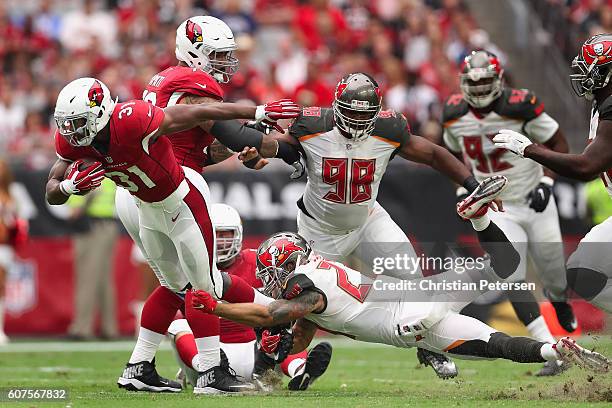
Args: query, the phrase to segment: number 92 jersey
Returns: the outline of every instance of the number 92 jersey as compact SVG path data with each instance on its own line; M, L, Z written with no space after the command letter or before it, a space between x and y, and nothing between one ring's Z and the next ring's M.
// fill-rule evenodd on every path
M382 111L377 121L372 135L361 141L354 141L343 136L334 125L332 108L306 107L289 129L289 134L297 139L306 157L308 179L303 198L304 205L309 215L321 224L322 228L332 233L341 233L359 228L364 224L372 207L375 203L381 179L389 162L410 137L410 131L407 121L402 115L392 111Z
M60 159L71 162L80 159L91 159L101 162L105 170L105 176L111 178L114 182L145 202L155 202L163 200L176 190L184 178L184 171L178 164L174 156L171 143L166 136L159 137L154 143L150 143L150 139L164 120L164 110L140 100L117 104L112 114L108 125L110 129L110 139L107 145L93 144L85 147L73 147L57 131L55 137L56 153Z
M447 148L456 153L463 152L470 162L475 177L480 181L494 174L506 176L510 182L500 197L503 201L524 201L528 193L536 186L543 175L543 170L541 165L530 159L524 159L504 149L496 148L491 139L502 129L509 129L525 134L535 143L545 143L554 135L559 126L557 122L544 112L544 106L533 93L525 89L505 88L499 98L494 102L493 109L487 113L480 113L472 110L461 94L452 95L445 104L442 119L444 130L443 138Z

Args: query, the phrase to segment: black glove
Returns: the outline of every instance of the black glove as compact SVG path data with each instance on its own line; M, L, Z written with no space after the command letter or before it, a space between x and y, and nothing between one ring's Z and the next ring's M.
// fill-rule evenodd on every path
M274 353L265 354L268 358L274 361L274 363L279 364L283 362L289 355L293 346L293 334L290 326L277 326L268 329L264 328L256 328L255 331L257 338L257 346L258 350L261 350L260 346L263 330L269 330L271 335L280 334L280 340Z
M527 202L530 208L534 210L539 213L545 210L551 197L554 180L549 177L543 176L539 184L527 195Z

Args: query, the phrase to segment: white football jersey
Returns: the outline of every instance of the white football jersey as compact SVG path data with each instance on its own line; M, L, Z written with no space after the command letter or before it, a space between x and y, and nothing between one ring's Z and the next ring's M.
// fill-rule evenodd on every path
M363 226L376 200L380 183L390 160L410 135L406 119L400 114L390 111L382 111L372 135L365 140L355 141L344 137L334 126L332 109L311 107L304 108L302 113L290 127L290 134L297 138L305 154L308 179L303 199L306 215L313 217L327 232L340 234Z
M558 123L543 111L543 106L530 91L506 88L496 103L492 111L481 115L471 109L460 94L451 96L445 104L443 116L444 131L443 138L447 147L454 152L459 153L463 152L470 162L474 176L480 181L492 175L505 175L509 181L508 187L502 192L500 199L508 201L525 201L526 197L538 184L543 174L543 167L533 160L522 158L504 149L497 148L491 140L501 129L508 129L523 133L536 143L545 143L553 136L559 127Z
M596 136L599 123L602 118L600 112L601 111L605 112L605 119L612 120L612 98L608 97L602 104L602 106L597 106L596 102L594 102L591 112L591 116L589 134L589 141L592 141ZM612 169L609 170L600 174L600 176L611 198L612 196Z
M324 260L319 258L297 268L292 277L288 280L284 297L289 298L295 297L303 290L311 289L322 293L326 300L326 308L320 313L309 314L306 318L331 333L343 334L360 341L393 344L396 340L395 328L397 324L394 320L399 302L377 302L368 301L368 296L372 290L373 281L360 273L340 263Z

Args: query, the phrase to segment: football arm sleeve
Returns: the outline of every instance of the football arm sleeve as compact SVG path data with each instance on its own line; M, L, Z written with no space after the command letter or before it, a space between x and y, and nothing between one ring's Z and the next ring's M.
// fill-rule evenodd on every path
M245 125L236 120L229 120L227 121L216 121L209 132L222 143L230 149L234 151L240 151L245 147L254 147L259 151L262 157L278 157L290 165L299 160L299 154L297 148L284 141L279 141L266 137L259 131Z

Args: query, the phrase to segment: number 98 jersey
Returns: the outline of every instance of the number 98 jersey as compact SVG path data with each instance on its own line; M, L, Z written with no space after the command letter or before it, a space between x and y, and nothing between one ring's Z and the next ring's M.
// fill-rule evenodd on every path
M492 110L486 114L472 110L461 94L452 95L445 103L442 120L444 128L443 138L447 148L456 153L464 153L468 159L475 177L480 181L495 174L506 176L510 182L508 186L499 197L506 201L524 201L529 192L538 184L543 174L542 166L533 160L521 158L504 149L496 148L491 139L502 129L508 129L523 133L536 143L545 143L555 134L559 126L557 122L544 112L544 106L533 93L525 89L516 89L506 88L498 99L493 102Z
M389 162L410 136L409 128L406 120L402 115L392 111L381 112L372 135L361 141L354 141L343 136L334 125L333 113L332 109L308 106L289 128L290 135L296 138L305 154L308 179L303 198L303 203L308 215L315 219L324 229L333 233L341 233L359 228L363 225L375 203L380 183Z

